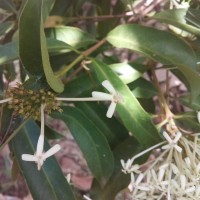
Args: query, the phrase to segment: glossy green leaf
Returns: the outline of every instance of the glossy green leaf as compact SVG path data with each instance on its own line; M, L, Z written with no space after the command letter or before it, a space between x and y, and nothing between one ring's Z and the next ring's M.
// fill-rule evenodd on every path
M151 98L157 94L156 88L154 87L152 83L151 83L145 79L144 78L140 78L136 80L128 85L130 89L133 93L135 97L140 98Z
M46 41L44 32L43 23L43 9L46 16L47 9L44 4L44 2L49 3L43 0L28 0L25 4L20 17L19 32L19 49L20 57L27 71L28 71L33 75L43 75L43 70L48 84L54 91L59 93L63 91L64 87L60 79L55 76L50 65L49 57L46 45Z
M10 42L5 44L1 46L0 47L0 65L5 64L9 62L13 61L17 59L19 59L19 47L17 42ZM63 42L59 41L55 39L49 38L51 39L47 39L47 44L48 52L52 55L68 52L72 50L73 50L72 47Z
M23 8L20 16L19 25L19 52L20 58L25 68L30 74L34 75L38 75L40 76L44 74L43 69L41 46L40 32L41 14L41 4L43 0L42 1L38 0L33 1L31 0L27 0Z
M14 23L12 22L4 22L6 23L1 23L0 26L0 36L1 36L8 33L11 29L12 31L13 26L14 28Z
M28 185L30 191L34 199L41 200L47 199L50 200L65 200L67 199L72 200L76 200L69 185L58 164L53 155L45 161L43 166L39 172L37 169L37 165L33 162L26 162L21 159L21 155L25 153L34 154L36 147L37 141L40 133L40 129L34 121L29 121L18 133L14 138L11 143L11 147L19 165L22 173L25 178ZM45 141L45 151L49 149L49 144Z
M140 72L136 70L128 64L126 63L116 63L118 64L113 64L109 65L114 72L118 74L121 80L126 84L130 83L135 80L139 78L140 76L141 78L142 73L140 73Z
M121 125L121 124L116 118L112 117L111 119L107 120L107 118L105 114L107 109L104 105L100 104L97 105L96 103L92 102L79 102L74 104L78 107L96 126L106 138L108 142L112 148L114 147L127 138L129 135L127 131L124 126Z
M155 127L152 123L151 119L149 114L145 112L135 97L131 92L129 89L120 79L109 67L109 66L102 62L98 60L92 59L93 70L94 69L97 77L100 82L101 82L108 79L116 90L122 96L123 100L123 101L117 104L117 111L122 121L125 126L133 135L139 142L141 144L147 147L152 145L158 142L159 140L159 136Z
M46 29L45 32L48 38L49 37L54 38L61 41L66 43L74 48L78 49L81 48L85 47L92 44L96 42L96 40L93 36L88 33L83 31L80 29L75 27L65 26L59 26L54 28L48 29Z
M91 96L91 93L94 88L95 88L96 84L91 78L88 74L82 74L71 81L65 85L65 87L63 93L60 94L61 97L79 97L84 96L90 94L89 96Z
M41 48L42 59L43 67L45 75L47 82L51 88L53 90L58 93L59 93L63 92L64 88L64 86L60 78L55 76L50 64L50 62L47 48L45 35L44 30L42 16L41 14L40 28L40 32Z
M125 162L141 151L142 149L141 147L133 137L129 137L124 141L119 144L114 150L115 162L115 168L113 173L111 177L103 189L101 188L92 195L93 199L100 200L114 200L117 194L122 190L127 187L130 182L130 174L124 174L122 171L122 166L120 161L122 158ZM145 161L141 159L141 160L137 162L139 164Z
M190 85L191 95L193 99L200 94L200 89L199 84L200 78L196 71L196 57L193 51L189 45L182 40L169 32L157 30L157 29L146 27L139 25L120 25L114 29L108 34L107 39L111 44L119 48L126 48L137 51L149 57L154 60L156 60L165 64L172 64L176 66L184 75L187 79Z
M107 141L104 136L99 130L96 126L96 125L91 122L87 116L76 108L72 107L62 107L63 111L63 113L53 113L51 117L61 119L66 123L84 155L90 169L94 176L100 183L104 183L110 176L113 171L113 162L114 164L113 155Z
M156 14L152 17L155 19L158 19L159 21L164 22L168 24L170 24L181 29L189 32L196 35L200 36L200 29L187 23L186 16L188 12L188 9L183 8L181 9L166 10Z

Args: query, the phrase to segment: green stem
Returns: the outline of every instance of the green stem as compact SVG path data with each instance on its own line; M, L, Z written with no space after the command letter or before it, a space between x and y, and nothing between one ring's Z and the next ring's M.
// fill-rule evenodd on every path
M27 120L23 121L23 123L11 134L5 142L6 143L3 143L0 147L0 152L5 146L6 145L17 135L17 134L23 126L27 123L29 119L25 119Z
M78 63L93 52L106 42L106 41L107 40L103 39L101 40L93 46L87 50L85 51L80 55L71 63L56 73L56 77L60 77L64 75L66 73Z

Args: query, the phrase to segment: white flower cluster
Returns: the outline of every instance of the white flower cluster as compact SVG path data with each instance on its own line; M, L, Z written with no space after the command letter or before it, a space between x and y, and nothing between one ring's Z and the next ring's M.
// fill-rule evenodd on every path
M111 103L106 114L107 117L110 118L113 116L117 103L121 102L123 98L119 94L114 88L108 80L106 80L102 82L103 87L107 89L110 93L110 94L105 93L96 91L92 92L92 97L80 98L61 98L57 97L56 100L61 101L111 101ZM46 152L44 152L44 114L45 106L46 105L42 104L40 114L41 112L41 129L39 138L37 144L36 151L34 155L28 154L23 154L22 156L22 160L27 161L34 161L37 165L38 170L40 170L45 160L49 157L53 155L61 149L60 145L56 144ZM3 100L0 100L0 104L12 101L12 96L8 98Z
M134 200L195 200L200 199L200 141L198 137L198 134L185 136L180 132L176 132L175 134L170 134L164 131L163 135L166 140L165 143L161 143L144 151L130 159L125 163L122 159L121 162L124 173L131 173L131 182L129 188L132 194ZM142 165L133 164L136 158L137 158L153 149L158 148L156 147L161 146L157 149L157 153L159 153L159 157L146 161L148 162Z

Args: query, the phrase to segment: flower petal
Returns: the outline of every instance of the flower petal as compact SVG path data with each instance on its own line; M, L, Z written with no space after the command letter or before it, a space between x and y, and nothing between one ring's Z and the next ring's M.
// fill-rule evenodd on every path
M111 100L112 102L113 98L113 95L101 92L98 92L94 91L93 93L92 91L92 96L95 98L102 100Z
M172 139L171 138L168 134L168 133L164 131L163 134L163 135L168 142L171 143L172 143Z
M113 116L115 109L117 104L116 103L112 101L110 105L106 114L107 117L110 118Z
M27 161L32 161L36 162L37 161L37 157L35 155L27 154L22 154L22 158L21 156L22 160Z
M44 154L43 158L44 160L49 157L58 152L61 148L62 147L58 144L57 144L52 147L46 152Z
M108 80L106 80L102 82L102 85L112 94L116 94L116 91L112 85Z

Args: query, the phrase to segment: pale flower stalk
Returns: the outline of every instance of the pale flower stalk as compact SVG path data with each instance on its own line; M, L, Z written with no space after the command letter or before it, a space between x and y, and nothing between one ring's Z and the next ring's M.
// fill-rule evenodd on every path
M23 154L22 156L22 160L27 161L32 161L36 163L37 165L38 170L40 170L46 159L51 156L58 152L60 149L61 148L59 144L57 144L52 147L46 152L44 152L44 106L42 103L41 108L41 130L39 138L37 144L36 153L34 155L28 154Z

